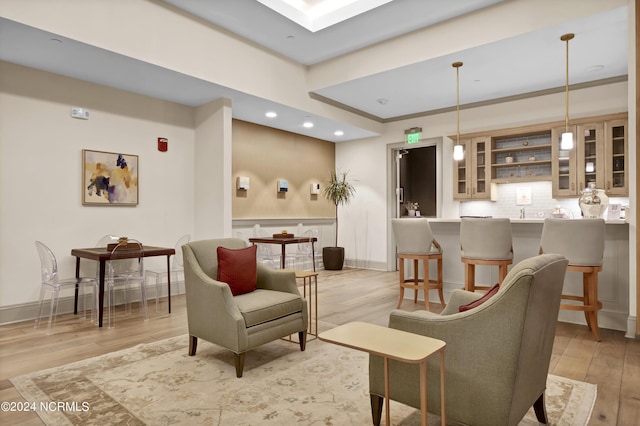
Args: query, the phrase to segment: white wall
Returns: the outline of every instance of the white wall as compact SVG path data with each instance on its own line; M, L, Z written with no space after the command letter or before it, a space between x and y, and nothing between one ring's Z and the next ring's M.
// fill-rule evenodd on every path
M193 231L194 187L194 116L192 108L157 100L11 64L0 61L0 310L8 306L24 304L38 300L40 285L40 268L34 240L42 240L56 254L62 276L74 276L76 259L69 255L72 248L94 246L100 237L109 233L140 239L146 244L172 247L180 236ZM135 207L91 207L82 205L81 149L89 149L139 155L139 205ZM70 118L70 110L73 105L90 110L90 119L86 121ZM157 150L157 137L168 137L170 147L165 154Z

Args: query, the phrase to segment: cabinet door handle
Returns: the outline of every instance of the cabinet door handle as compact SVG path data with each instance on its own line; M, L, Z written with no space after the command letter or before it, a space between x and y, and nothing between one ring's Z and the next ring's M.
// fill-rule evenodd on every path
M476 194L476 189L474 186L472 192L474 194Z
M607 190L610 190L611 188L611 181L608 181L607 184Z
M571 185L571 190L575 190L575 185L573 182Z

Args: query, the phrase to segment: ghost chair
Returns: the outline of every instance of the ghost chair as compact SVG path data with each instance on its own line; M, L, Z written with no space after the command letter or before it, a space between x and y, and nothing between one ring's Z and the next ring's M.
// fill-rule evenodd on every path
M111 251L111 259L107 263L106 283L108 292L108 324L109 328L115 327L115 321L116 301L115 296L117 287L123 289L125 304L125 312L131 313L131 308L130 293L133 286L137 286L140 292L139 301L144 317L144 321L148 320L148 316L145 281L144 276L144 247L138 240L128 240L119 242Z
M42 321L45 299L45 294L48 289L51 293L51 295L47 334L51 334L53 331L57 314L60 291L66 288L73 289L78 292L79 300L81 300L83 305L83 314L82 318L86 318L87 305L85 292L87 289L91 290L90 296L92 313L95 311L95 304L98 292L97 287L97 281L94 277L66 278L60 278L56 258L52 251L42 242L36 240L35 244L40 259L41 267L41 277L42 277L39 301L38 315L35 321L34 328L38 328Z
M152 277L154 279L155 287L156 311L158 313L159 298L163 281L164 278L171 274L171 281L167 280L168 297L169 301L171 297L171 290L169 286L169 283L176 285L178 290L178 294L180 294L180 283L179 276L183 274L183 261L182 246L190 241L190 234L186 234L179 238L175 245L175 254L173 257L169 271L165 269L149 269L145 270L145 286L149 286L148 282Z

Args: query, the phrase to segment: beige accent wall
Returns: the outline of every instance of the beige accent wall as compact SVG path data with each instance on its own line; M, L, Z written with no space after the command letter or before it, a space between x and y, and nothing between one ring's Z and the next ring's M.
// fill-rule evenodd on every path
M330 142L291 133L238 120L233 120L232 149L232 214L234 219L247 218L315 218L335 216L335 208L321 195L310 195L310 187L312 183L320 183L322 190L331 170L335 169L335 144ZM246 191L236 189L238 175L250 177L250 188ZM277 182L280 178L288 181L288 192L282 193L277 192Z

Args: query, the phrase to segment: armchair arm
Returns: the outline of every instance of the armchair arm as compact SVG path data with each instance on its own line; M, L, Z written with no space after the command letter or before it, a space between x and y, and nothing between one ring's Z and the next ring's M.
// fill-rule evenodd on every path
M184 267L189 334L229 348L230 349L239 351L248 343L241 341L246 327L244 319L236 305L228 284L214 280L203 271L190 247L186 246L183 248L184 258Z
M296 294L300 294L296 283L295 272L282 270L274 270L262 264L258 264L257 275L257 288L269 290L278 291Z

